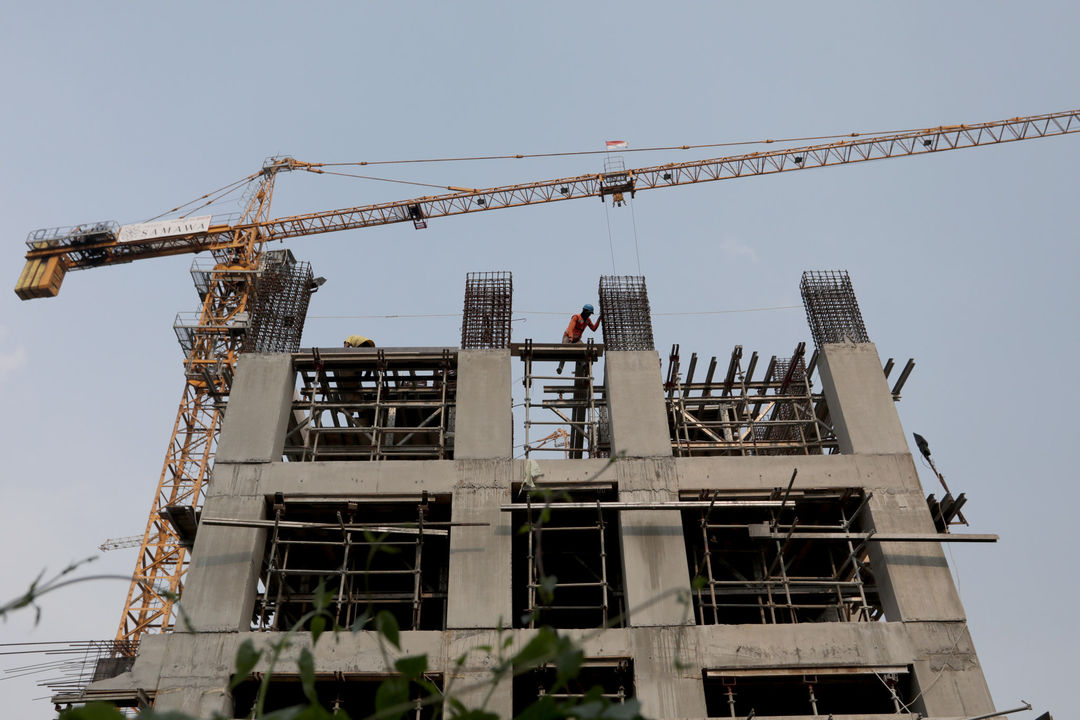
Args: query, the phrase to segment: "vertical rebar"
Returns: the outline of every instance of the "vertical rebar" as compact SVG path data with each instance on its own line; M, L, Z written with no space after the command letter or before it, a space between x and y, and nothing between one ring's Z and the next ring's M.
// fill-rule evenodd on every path
M605 346L609 350L642 351L655 349L651 321L651 315L644 276L612 276L601 276L598 291L601 313L603 317L602 328Z
M831 343L870 343L862 316L847 271L805 271L802 276L800 290L812 336L816 347Z
M511 331L512 309L512 276L510 272L472 272L467 274L464 307L462 323L462 339L461 348L466 349L501 349L509 347Z

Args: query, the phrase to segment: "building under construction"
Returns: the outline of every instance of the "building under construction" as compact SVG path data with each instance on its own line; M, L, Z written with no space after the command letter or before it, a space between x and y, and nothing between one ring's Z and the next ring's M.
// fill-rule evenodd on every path
M237 365L207 498L197 518L175 518L176 531L194 546L175 631L143 636L136 659L113 658L90 686L57 702L103 699L124 706L241 718L250 715L264 663L229 693L237 648L247 639L264 648L314 608L319 586L333 593L328 607L338 626L355 627L383 609L397 618L403 655L427 654L430 682L475 705L488 693L493 658L478 647L521 646L544 624L579 640L586 656L581 676L564 694L599 686L614 703L636 698L648 718L967 718L995 711L940 543L994 538L951 533L964 498L922 488L894 405L914 363L894 374L870 342L846 272L804 273L801 289L814 346L796 343L788 357L762 356L736 346L728 357L700 361L672 347L665 373L656 350L644 277L603 277L598 288L604 342L568 345L511 340L512 283L509 273L475 273L467 277L461 347L321 348L272 353L273 338L303 324L301 302L288 302L292 316L275 325L262 318L258 338ZM367 716L389 667L373 630L324 637L315 649L316 689L324 706ZM507 678L494 689L487 710L509 718L555 688L555 670L540 666ZM298 638L274 671L266 711L304 701L294 656L307 640ZM418 704L414 717L431 717L432 708Z

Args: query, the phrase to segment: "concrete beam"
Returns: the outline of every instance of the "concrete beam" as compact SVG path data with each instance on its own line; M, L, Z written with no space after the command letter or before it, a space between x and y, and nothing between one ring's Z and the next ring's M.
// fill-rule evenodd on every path
M224 420L215 462L263 462L280 461L284 444L284 437L290 415L295 382L291 356L287 354L245 354L239 359L229 402L229 409Z
M671 457L671 449L659 357L655 351L616 351L607 353L605 361L605 381L612 435L612 456L623 455L630 457Z
M905 436L875 346L871 343L854 344L828 344L821 347L819 372L841 453L845 454L858 453L883 454L908 452Z
M454 457L460 459L511 458L513 454L513 428L511 382L511 358L509 350L462 350L458 352L456 414L454 448Z

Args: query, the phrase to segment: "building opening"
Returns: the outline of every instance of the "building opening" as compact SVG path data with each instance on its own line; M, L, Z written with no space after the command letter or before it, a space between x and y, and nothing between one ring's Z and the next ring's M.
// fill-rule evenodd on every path
M768 492L702 493L682 498L694 507L682 511L688 562L692 579L697 579L692 597L698 624L722 624L875 621L884 615L869 562L868 539L851 539L846 534L859 532L867 497L858 489L775 491Z
M370 629L371 620L381 609L392 613L403 630L440 630L446 628L450 517L450 496L424 496L415 501L377 502L369 499L314 501L276 497L272 502L273 526L268 529L267 549L260 579L260 593L256 603L254 623L257 630L287 630L314 608L315 594L320 582L331 595L328 609L338 626Z
M453 459L457 349L439 348L365 348L323 349L293 355L297 373L297 386L284 447L284 460L289 461L336 461Z
M719 368L717 358L713 357L701 378L697 354L692 354L684 371L677 344L672 347L664 386L673 454L678 457L721 456L816 455L838 452L838 447L827 405L822 394L814 392L812 380L818 357L816 350L806 362L804 343L799 343L790 358L771 357L761 376L755 379L759 355L756 351L744 362L742 346L735 346L726 370Z
M521 506L513 512L513 526L525 530L516 532L513 543L513 586L514 626L531 628L546 625L559 628L623 627L625 612L618 511L598 506L601 501L615 501L618 493L612 488L604 490L554 490L534 491L521 496L514 506Z
M362 718L374 715L376 711L376 691L387 676L375 675L353 675L338 673L316 674L315 689L320 705L329 712L344 711L350 718ZM307 705L308 701L304 693L299 675L275 672L271 680L263 709L266 714L298 705ZM442 679L438 674L424 674L425 687L415 682L409 684L409 697L413 705L411 710L399 716L404 720L427 720L434 718L441 706L441 702L424 702L424 698L441 697ZM233 689L234 718L247 718L252 716L261 679L260 674L256 674Z
M601 696L614 704L620 704L634 697L634 678L632 660L625 658L585 658L578 678L569 682L567 687L554 691L557 675L555 666L541 666L515 676L513 683L513 713L515 717L524 712L528 706L545 696L550 696L559 701L583 697L594 688L599 688Z
M748 717L781 716L787 717L849 715L909 715L906 705L910 700L911 684L908 667L825 667L820 668L724 670L704 670L704 680L707 715L711 717Z

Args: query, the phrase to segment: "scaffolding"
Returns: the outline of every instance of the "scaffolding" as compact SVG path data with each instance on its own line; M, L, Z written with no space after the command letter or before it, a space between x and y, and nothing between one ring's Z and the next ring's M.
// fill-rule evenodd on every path
M601 313L603 317L602 328L605 347L609 350L634 351L650 351L655 349L652 329L650 308L644 276L601 276L599 284L598 294Z
M284 458L290 461L420 460L453 458L457 350L448 348L349 348L345 349L317 349L292 355L297 374L297 388L285 443Z
M287 630L315 606L315 595L320 585L332 596L328 607L336 626L367 629L378 611L386 610L393 614L403 630L445 630L448 580L450 501L425 495L418 502L312 501L273 499L273 520L260 523L268 528L267 548L260 580L261 589L256 606L255 629L264 631Z
M606 397L603 386L595 384L593 368L605 348L592 342L568 344L536 344L529 338L523 343L511 345L511 354L521 357L524 367L523 381L524 389L524 456L529 459L533 454L558 452L568 459L579 459L589 457L607 457L611 449L606 419ZM570 376L550 373L552 364L573 363L574 371ZM568 444L549 444L554 430L562 429L569 435Z
M813 392L811 379L817 363L817 351L805 362L805 343L798 343L791 358L771 357L762 379L754 380L759 356L754 351L744 369L742 346L734 346L725 375L717 377L718 362L716 356L711 359L703 380L696 382L697 354L692 354L683 379L678 344L672 346L665 388L673 455L683 457L696 456L797 455L834 453L839 449L823 395Z
M579 490L570 492L534 491L527 493L514 514L514 526L528 529L515 539L515 555L520 558L524 554L525 563L518 563L514 585L515 606L523 612L514 618L518 627L594 628L623 627L625 614L621 555L617 509L602 506L602 499L613 499L615 492L610 490Z
M682 511L689 564L693 577L702 579L693 599L698 624L772 624L818 622L867 622L882 619L883 611L869 563L869 550L872 534L856 534L870 496L858 490L792 490L793 478L786 491L779 489L766 493L699 493L691 500L710 500L710 505ZM737 507L717 502L724 500L781 500L778 506L746 504Z
M466 349L504 349L509 347L511 332L513 286L511 273L506 271L494 272L472 272L467 274L463 315L461 348Z
M847 271L805 271L802 276L800 290L813 340L816 347L831 343L870 343L860 309Z

